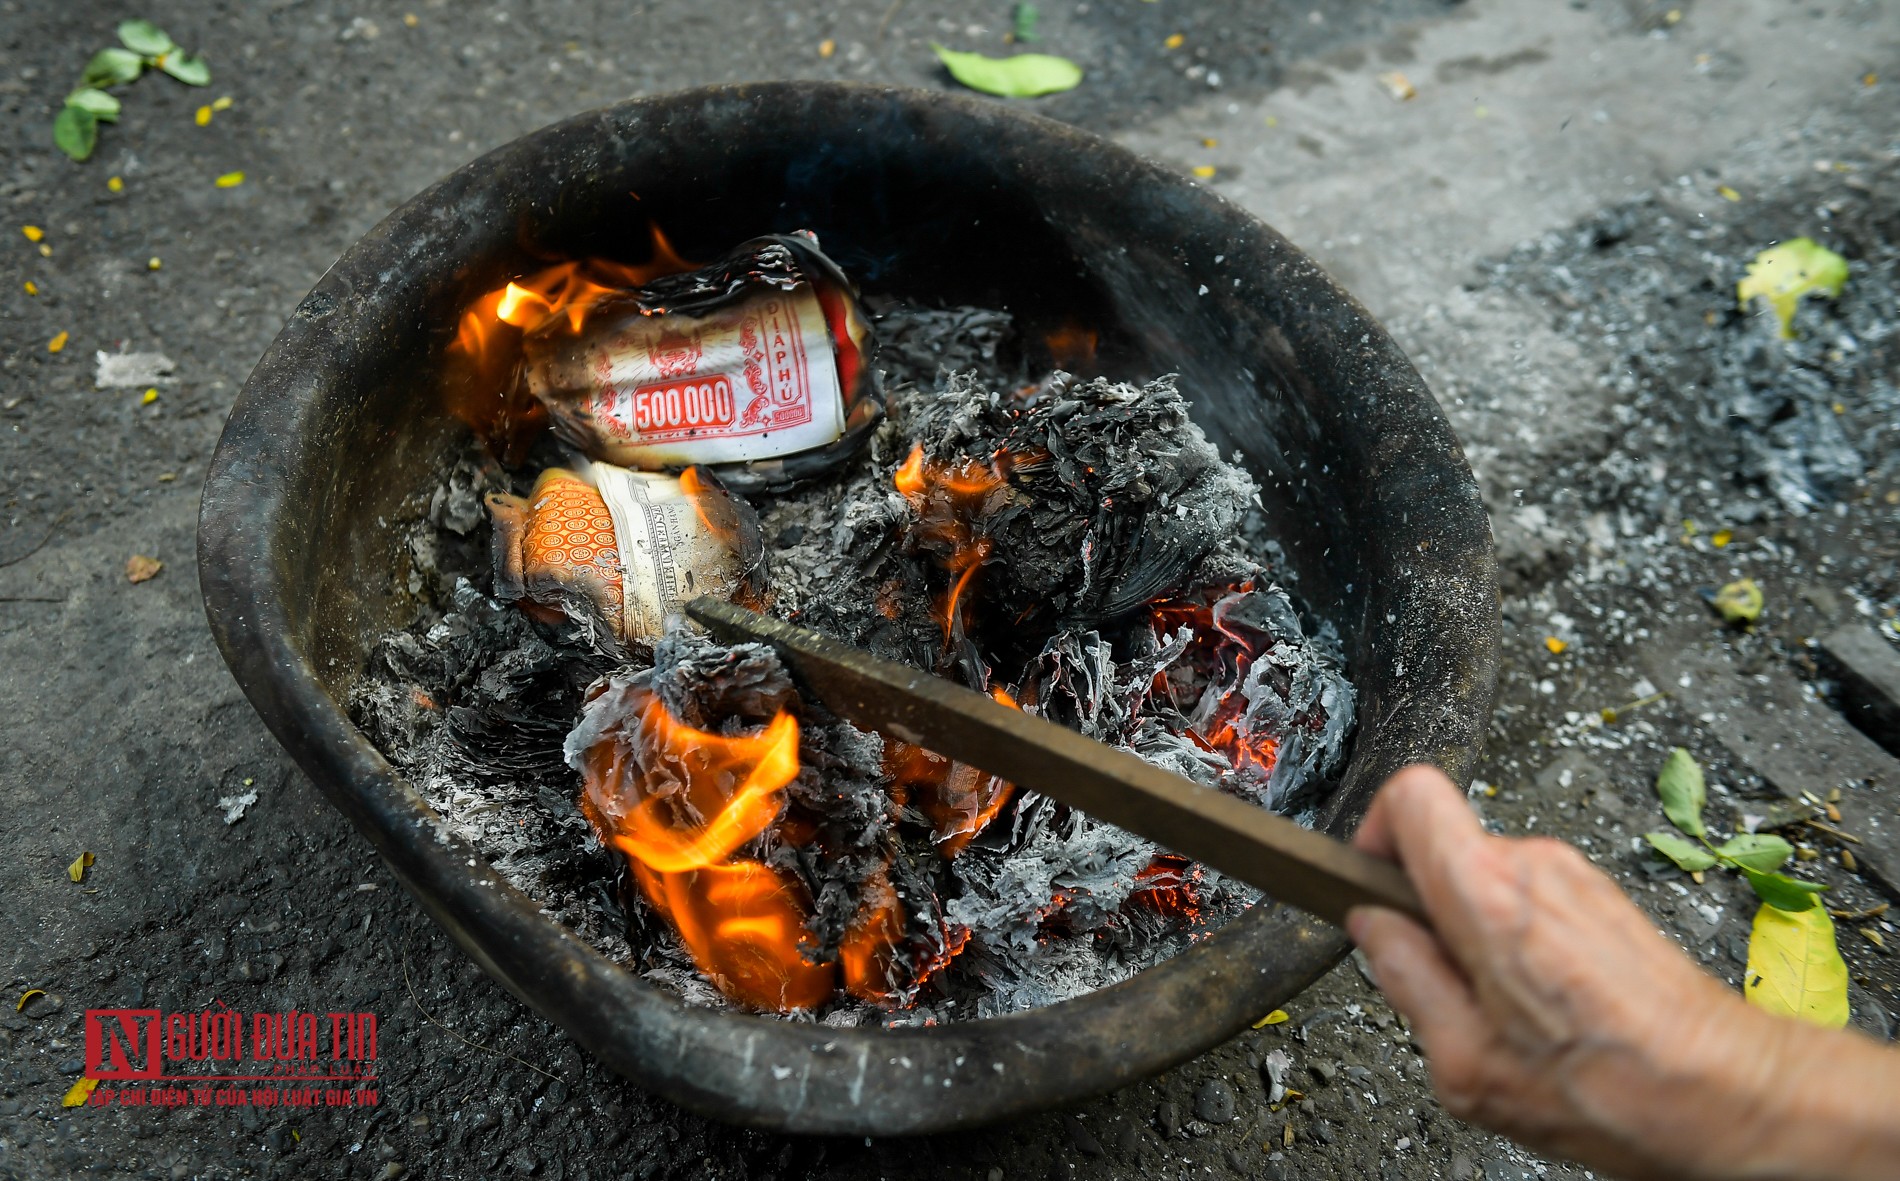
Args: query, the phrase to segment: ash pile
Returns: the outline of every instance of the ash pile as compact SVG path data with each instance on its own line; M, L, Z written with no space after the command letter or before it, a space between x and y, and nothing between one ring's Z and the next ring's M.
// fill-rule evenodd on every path
M852 726L804 698L769 648L715 643L678 614L694 594L713 593L950 679L1265 808L1306 818L1330 790L1352 734L1354 697L1335 632L1290 594L1250 477L1207 443L1169 377L1135 385L1031 365L1038 351L1004 312L861 299L806 235L749 242L715 265L690 272L655 240L668 274L592 262L551 268L475 305L458 345L492 350L498 322L513 356L467 355L460 376L495 386L493 428L544 419L554 429L529 443L495 434L451 469L411 540L420 617L383 640L351 707L358 724L497 870L606 954L694 1003L743 1007L838 1025L942 1022L1030 1009L1107 986L1172 955L1258 900L1253 890L1111 826L938 754ZM805 372L769 372L779 356L803 354Z

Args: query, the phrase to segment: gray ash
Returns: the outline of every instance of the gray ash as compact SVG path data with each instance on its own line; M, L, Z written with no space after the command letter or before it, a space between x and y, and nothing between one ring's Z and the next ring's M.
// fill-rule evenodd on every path
M688 807L679 772L657 762L639 721L649 700L695 730L748 735L784 709L799 721L799 767L781 817L732 853L795 882L807 900L799 947L812 964L842 964L875 899L895 900L902 915L862 997L845 994L805 1014L835 1025L939 1021L1019 1011L1109 985L1174 954L1258 899L1253 890L1032 792L1013 792L969 769L943 779L944 761L856 729L800 696L769 649L720 645L682 626L659 642L651 666L614 665L569 628L537 621L491 598L480 496L533 478L472 459L453 467L411 543L421 617L385 638L351 707L358 722L444 817L510 879L608 955L694 1003L728 1004L638 888L620 850L604 847L583 813L580 767L608 752L667 808ZM1207 444L1170 378L1139 386L1056 373L1030 383L1009 316L977 308L927 309L873 300L889 414L862 453L823 482L756 501L773 553L771 610L872 650L957 679L1202 783L1300 817L1326 795L1348 747L1354 699L1331 627L1301 614L1287 589L1249 477ZM934 472L980 474L981 495L959 499L900 494L891 476L915 455ZM944 826L985 800L1002 801L985 827L955 836ZM938 780L905 778L927 762Z

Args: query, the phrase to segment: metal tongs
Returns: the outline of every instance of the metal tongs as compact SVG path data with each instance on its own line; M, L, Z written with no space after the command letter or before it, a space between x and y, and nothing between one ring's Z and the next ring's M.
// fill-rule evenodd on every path
M915 668L887 661L818 633L703 595L687 605L685 612L725 642L760 642L777 650L801 688L849 723L909 742L1049 796L1256 887L1275 898L1337 925L1356 904L1380 905L1422 918L1422 906L1400 868L1240 799L1201 786L1139 758Z

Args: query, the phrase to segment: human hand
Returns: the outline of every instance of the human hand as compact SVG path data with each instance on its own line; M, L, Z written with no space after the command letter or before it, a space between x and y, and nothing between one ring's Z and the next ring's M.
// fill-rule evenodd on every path
M1879 1169L1878 1132L1830 1116L1831 1137L1791 1128L1791 1108L1804 1104L1805 1079L1837 1097L1856 1070L1885 1098L1864 1115L1876 1125L1900 1092L1899 1056L1856 1037L1767 1016L1698 968L1604 874L1573 848L1551 839L1507 839L1486 833L1456 787L1435 768L1414 765L1394 776L1377 795L1353 843L1371 854L1398 861L1416 886L1432 928L1385 908L1357 907L1346 923L1392 1005L1410 1022L1445 1110L1538 1149L1629 1177L1700 1178L1886 1175L1852 1168L1856 1162Z

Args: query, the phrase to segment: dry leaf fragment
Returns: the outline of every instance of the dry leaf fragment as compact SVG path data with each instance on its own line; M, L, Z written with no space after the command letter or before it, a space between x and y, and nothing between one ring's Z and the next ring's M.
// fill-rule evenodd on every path
M125 573L129 582L136 584L145 582L155 577L163 568L163 563L158 559L146 555L136 554L127 559L125 566Z
M100 1080L89 1077L80 1077L65 1093L62 1099L62 1107L74 1107L86 1105L89 1101Z
M1291 1147L1295 1141L1295 1131L1290 1120L1283 1125L1282 1140L1283 1147Z
M1253 1024L1253 1028L1259 1029L1268 1026L1282 1024L1289 1020L1289 1015L1285 1010L1275 1009Z
M89 851L83 851L68 868L67 872L70 880L76 884L83 881L86 870L95 864L96 859L94 854Z
M1378 75L1377 80L1392 99L1401 102L1408 101L1416 97L1416 89L1403 72L1394 71Z
M1881 934L1877 929L1870 927L1859 928L1861 935L1876 947L1884 951L1886 950L1884 940Z
M1762 251L1748 264L1746 277L1737 284L1737 300L1744 311L1756 297L1767 300L1779 322L1781 339L1796 339L1792 324L1802 296L1812 294L1835 298L1840 295L1849 276L1848 263L1842 256L1826 249L1807 237L1798 237Z
M21 1012L30 1001L37 996L46 995L43 989L33 988L23 992L16 1003L16 1012Z

